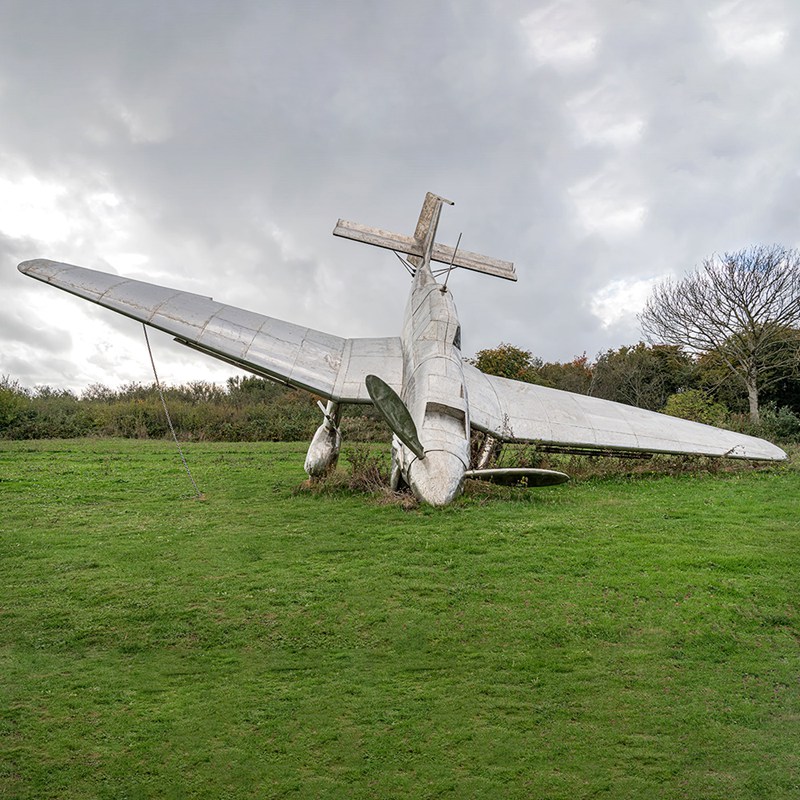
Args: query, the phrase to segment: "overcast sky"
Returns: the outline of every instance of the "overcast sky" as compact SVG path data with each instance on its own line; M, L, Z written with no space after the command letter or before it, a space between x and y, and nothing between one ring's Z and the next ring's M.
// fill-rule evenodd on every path
M438 241L465 249L516 262L517 284L459 270L449 280L462 320L465 355L508 341L548 360L562 361L640 340L637 316L654 280L691 269L708 255L757 243L797 246L800 239L800 3L784 0L530 0L259 1L254 0L0 1L0 373L30 387L40 384L73 388L152 380L141 325L17 273L17 262L41 256L205 294L225 302L344 336L398 335L410 280L392 253L330 236L338 217L410 235L426 190L456 201L443 210ZM169 384L201 379L221 382L237 371L181 347L160 333L152 337L160 377Z

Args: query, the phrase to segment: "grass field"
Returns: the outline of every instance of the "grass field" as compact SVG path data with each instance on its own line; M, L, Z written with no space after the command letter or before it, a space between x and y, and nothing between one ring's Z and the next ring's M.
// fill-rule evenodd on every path
M305 444L187 445L187 456L206 499L196 501L176 453L167 441L0 442L0 798L433 798L800 798L800 471L793 466L721 475L592 479L549 489L468 495L445 510L381 505L365 494L299 492Z

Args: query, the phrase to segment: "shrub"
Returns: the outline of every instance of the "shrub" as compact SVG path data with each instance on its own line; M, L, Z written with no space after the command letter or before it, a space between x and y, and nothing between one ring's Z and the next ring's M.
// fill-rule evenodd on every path
M785 442L800 442L800 416L788 407L775 408L773 405L761 409L761 427L764 431L766 437Z
M663 413L680 418L717 426L722 426L726 424L729 416L727 408L723 405L710 399L703 391L695 389L689 389L669 396L663 409Z
M26 390L22 388L18 382L4 375L0 380L0 434L4 434L24 415L30 406L30 397Z
M389 477L385 454L376 452L367 445L363 444L357 444L352 447L345 449L343 454L350 467L350 474L348 483L350 489L373 492L383 489L388 485Z

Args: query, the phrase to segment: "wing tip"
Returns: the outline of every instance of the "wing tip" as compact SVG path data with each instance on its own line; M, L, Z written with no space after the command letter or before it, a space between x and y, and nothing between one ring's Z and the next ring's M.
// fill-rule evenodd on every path
M44 270L58 263L48 259L38 258L24 261L18 264L17 269L23 274L35 277Z
M788 460L789 456L784 450L777 446L767 442L770 448L765 448L765 455L760 458L763 460L782 462Z
M786 461L789 457L787 453L780 447L765 439L746 435L743 435L743 439L729 450L724 453L722 457L728 457L753 460L779 462Z

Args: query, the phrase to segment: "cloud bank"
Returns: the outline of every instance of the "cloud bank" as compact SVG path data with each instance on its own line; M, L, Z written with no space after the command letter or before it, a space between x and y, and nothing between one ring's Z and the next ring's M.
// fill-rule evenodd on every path
M462 317L466 355L506 340L553 361L636 342L641 336L635 317L653 280L690 269L707 255L756 243L798 244L798 29L800 6L786 2L625 2L621 0L538 2L256 2L31 2L4 3L0 16L0 290L6 303L0 321L0 371L27 385L83 386L152 380L140 325L21 276L14 267L25 258L46 257L211 295L220 300L340 335L397 335L409 280L392 254L330 237L337 217L411 234L426 190L457 201L443 212L439 240L485 254L516 262L518 284L464 272L449 281ZM161 378L171 383L194 379L222 380L235 372L156 336L153 340Z

